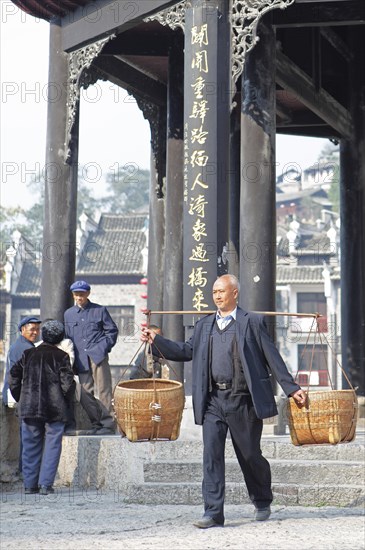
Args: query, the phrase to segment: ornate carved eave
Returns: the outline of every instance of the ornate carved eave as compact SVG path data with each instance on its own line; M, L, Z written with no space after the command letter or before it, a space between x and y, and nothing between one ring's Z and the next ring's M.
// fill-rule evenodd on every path
M191 0L183 0L171 8L166 9L154 15L149 17L144 20L146 22L153 21L157 21L164 26L169 26L173 30L180 28L184 31L185 27L185 12L191 5Z
M294 0L230 0L231 4L230 12L231 18L232 39L231 44L232 52L231 56L232 62L232 81L234 86L243 71L246 57L248 53L254 46L258 42L257 29L260 18L273 9L285 9L296 1ZM185 13L187 9L191 7L191 0L183 0L172 8L164 10L146 19L146 22L154 20L165 26L169 26L173 30L180 27L184 32L185 28Z
M257 29L260 19L267 13L272 10L277 8L284 9L293 4L296 0L232 0L231 11L232 15L231 19L232 31L232 79L235 84L243 72L246 56L259 40L257 33Z
M101 78L101 75L95 68L91 67L92 62L100 53L107 42L116 36L113 34L104 39L96 42L69 54L69 72L67 98L67 118L65 144L65 161L67 162L70 158L71 151L70 147L72 136L72 132L75 120L80 94L80 87L86 88Z

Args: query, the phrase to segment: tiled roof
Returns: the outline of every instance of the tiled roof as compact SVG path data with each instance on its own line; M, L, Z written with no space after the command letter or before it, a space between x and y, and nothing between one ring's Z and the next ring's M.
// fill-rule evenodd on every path
M24 262L16 291L17 296L29 297L40 296L41 278L41 262L35 260L34 263L29 261Z
M324 279L322 274L323 270L323 267L313 266L289 266L277 265L277 271L276 280L277 284L302 283L324 283Z
M306 197L323 197L323 198L327 197L326 192L319 186L314 187L298 191L285 193L285 192L276 194L276 207L282 203L287 202L292 202L299 201Z
M277 275L276 280L277 284L314 283L324 283L323 273L323 267L313 266L289 266L277 265ZM26 262L23 267L16 294L19 296L39 296L40 292L41 278L41 267L40 263L34 264ZM78 274L99 274L106 273L111 274L116 273L115 269L121 263L117 258L115 262L109 261L107 265L103 266L104 271L98 270L99 261L95 267L90 261L89 270L77 270ZM142 271L133 271L136 264L133 259L133 254L131 254L131 260L124 265L124 269L118 271L118 275L136 273L141 275ZM340 278L339 270L335 270L330 279L339 280ZM130 250L133 250L136 241L129 240ZM119 234L113 232L111 235L119 238ZM111 261L111 254L103 255L103 259L108 256ZM124 243L128 246L127 238ZM111 241L105 241L109 245Z
M146 246L146 237L145 230L148 220L148 214L132 214L130 215L102 215L97 230L89 235L80 255L77 271L77 275L116 275L120 276L131 275L145 275L143 268L143 260L141 252ZM33 262L27 261L23 264L16 291L16 295L22 297L39 297L41 285L41 261L35 260Z
M304 231L299 236L299 241L296 245L296 249L293 255L312 255L317 254L325 255L334 254L333 246L330 241L327 235L313 236L313 233L309 234ZM277 252L278 256L289 256L289 241L287 237L283 236L277 246Z
M130 214L126 215L110 214L106 214L102 215L99 224L98 230L109 231L121 231L125 230L132 231L140 231L145 229L147 222L148 215L146 213L142 214Z
M148 218L147 214L137 215L133 214L131 215L103 215L100 220L98 229L89 235L79 258L77 269L77 275L143 275L143 258L141 252L146 246L146 235L145 230Z
M330 159L317 161L312 165L311 165L305 169L304 168L304 172L317 172L322 170L323 169L327 171L331 170L335 170L338 165L339 161L337 156L336 154L336 158L331 160Z
M333 269L333 270L330 277L332 279L330 280L335 280L340 281L341 279L341 273L340 268L339 266L335 266Z

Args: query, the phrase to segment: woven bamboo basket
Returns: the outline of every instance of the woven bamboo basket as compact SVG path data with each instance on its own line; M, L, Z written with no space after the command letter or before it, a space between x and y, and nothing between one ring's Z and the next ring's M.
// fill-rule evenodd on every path
M176 440L179 436L183 410L185 401L184 390L182 383L173 380L153 379L136 379L119 382L114 390L114 407L118 424L121 429L126 435L129 441L133 442L147 440Z
M288 398L287 407L288 421L291 439L294 445L317 444L335 444L353 441L355 437L356 426L358 413L358 405L356 392L352 389L348 390L310 391L307 394L307 402L303 405L298 405L293 398Z

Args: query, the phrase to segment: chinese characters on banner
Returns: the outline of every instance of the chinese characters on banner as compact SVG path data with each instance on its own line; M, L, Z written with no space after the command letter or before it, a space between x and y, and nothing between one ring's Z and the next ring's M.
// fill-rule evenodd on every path
M186 74L188 75L185 92L189 99L188 108L185 113L184 134L184 217L185 221L184 250L184 289L184 309L192 310L203 313L211 307L211 281L216 278L216 251L213 245L216 241L216 207L216 160L215 141L216 123L214 94L210 94L210 51L214 53L214 48L209 48L209 32L207 19L202 17L202 24L191 25L188 41L190 47L186 57Z

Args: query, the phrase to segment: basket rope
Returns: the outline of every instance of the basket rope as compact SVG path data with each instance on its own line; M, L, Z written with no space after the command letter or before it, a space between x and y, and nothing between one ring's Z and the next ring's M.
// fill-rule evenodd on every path
M299 375L301 365L302 365L305 353L307 349L309 341L315 322L315 318L314 317L304 346L304 347L300 357L297 371L294 377L295 382L296 381ZM310 364L310 369L309 373L308 382L307 393L309 390L310 380L312 369L314 350L314 345L313 345Z
M144 342L142 342L133 356L128 365L124 370L123 374L122 375L118 380L114 387L113 392L113 399L114 397L115 390L118 385L124 378L124 376L130 366L143 346L145 345Z
M314 318L309 332L307 336L306 342L300 357L298 369L296 374L293 378L296 380L300 371L300 367L303 361L304 355L307 349L310 337L314 334L311 353L311 358L309 368L309 373L307 391L309 393L310 379L313 368L314 353L315 347L319 339L322 351L324 343L327 345L335 359L335 360L351 389L355 392L355 389L351 383L345 371L338 360L334 351L327 338L324 333L320 331L318 320L321 315L317 314ZM323 351L324 358L327 372L330 383L331 389L332 391L334 389L332 380L329 368L327 354Z
M318 322L317 325L317 329L319 336L320 341L322 346L322 338L326 343L335 359L335 360L351 389L354 393L355 396L355 389L349 379L345 371L339 362L334 352L334 351L327 338L324 334L319 331ZM357 421L356 420L357 410L354 406L353 413L352 424ZM349 425L349 428L345 438L347 438L352 429L352 425ZM329 377L330 377L327 359L327 356L326 359L326 365L328 372ZM332 385L332 381L331 384L331 389L333 389Z
M352 434L354 429L354 425L356 426L357 417L356 396L355 389L351 383L345 371L338 360L334 351L327 338L323 332L321 332L317 317L315 317L309 331L303 351L301 355L297 372L294 379L296 379L299 374L304 355L308 346L310 337L313 336L312 346L307 389L307 396L308 400L307 405L301 411L306 414L307 419L305 422L306 428L309 432L313 443L321 443L316 436L318 433L318 426L314 424L312 430L312 424L310 420L312 411L310 395L316 396L319 393L315 391L310 391L310 381L313 368L314 353L315 347L319 342L323 355L332 393L338 393L334 389L329 367L327 354L324 350L324 344L327 344L328 348L331 352L350 388L353 393L354 405L352 409L352 416L351 420L347 425L346 433L341 435L341 441L349 441L353 438ZM334 424L340 424L339 417L336 415L339 414L337 397L330 398L329 392L322 392L329 401L330 408L335 416L333 420ZM319 437L323 436L322 432Z
M147 373L148 371L148 367L151 363L152 367L153 395L153 401L149 404L149 408L151 411L151 433L150 440L156 440L159 438L159 434L161 422L161 414L157 414L157 410L161 413L162 406L159 402L155 379L156 379L155 372L153 365L152 345L146 342L142 342L133 356L127 368L115 386L114 390L123 379L126 372L131 365L143 346L143 352L142 364L138 368L143 370L145 365L147 366ZM147 316L147 327L150 327L150 313Z

